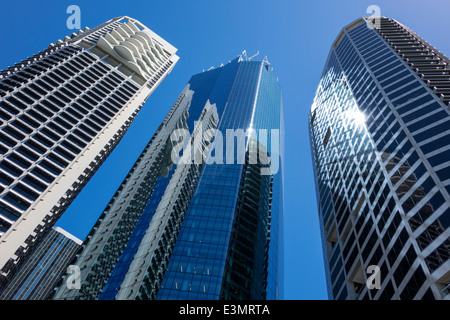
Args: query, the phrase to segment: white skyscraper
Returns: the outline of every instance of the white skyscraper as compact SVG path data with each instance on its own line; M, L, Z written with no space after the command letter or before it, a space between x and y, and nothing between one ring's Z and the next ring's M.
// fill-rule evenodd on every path
M0 73L0 225L0 288L4 285L39 241L54 224L118 143L149 96L171 70L178 60L175 48L138 21L128 17L118 17L92 29L86 28L50 46L45 50L5 70Z

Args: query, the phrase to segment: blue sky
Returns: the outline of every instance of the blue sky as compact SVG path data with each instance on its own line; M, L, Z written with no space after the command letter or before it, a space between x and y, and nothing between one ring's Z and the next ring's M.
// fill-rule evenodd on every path
M81 8L81 27L94 27L114 17L125 15L136 18L179 49L180 60L172 72L149 99L121 142L57 224L83 240L171 106L192 75L233 59L245 49L250 56L260 50L259 60L267 56L282 87L286 121L285 192L285 299L326 299L325 281L307 125L307 116L330 46L342 27L364 15L369 5L379 5L382 15L394 18L409 27L447 56L450 52L448 18L450 2L445 0L347 1L325 0L306 1L296 0L238 0L106 1L2 1L0 5L2 16L0 31L0 69L6 68L72 33L66 26L68 5L76 4Z

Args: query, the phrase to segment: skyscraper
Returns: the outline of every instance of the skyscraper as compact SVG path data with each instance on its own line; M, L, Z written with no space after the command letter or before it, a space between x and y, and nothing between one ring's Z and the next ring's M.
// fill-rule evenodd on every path
M39 241L48 231L121 139L148 97L170 71L178 59L175 48L138 21L128 17L119 17L111 20L93 29L86 28L50 46L45 50L15 65L0 73L0 116L2 120L0 135L0 286L4 285Z
M449 59L411 30L395 20L383 17L359 18L342 29L332 46L309 114L310 133L318 202L329 294L331 299L449 299L450 267L450 195L450 118L449 114L450 82Z
M62 276L67 274L67 268L82 244L82 241L58 227L53 227L38 244L32 254L22 266L14 275L7 285L0 293L0 299L5 300L44 300L49 298L54 291L56 284L60 281Z
M267 60L252 61L243 55L225 65L193 76L122 183L83 244L84 248L76 262L81 270L81 290L71 290L62 285L54 299L277 299L282 296L282 246L283 190L282 170L283 138L283 112L281 88Z

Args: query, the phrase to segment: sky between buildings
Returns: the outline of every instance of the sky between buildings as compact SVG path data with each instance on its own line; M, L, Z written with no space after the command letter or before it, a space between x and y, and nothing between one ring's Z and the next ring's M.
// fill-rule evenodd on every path
M450 12L450 0L413 0L379 1L351 0L347 1L325 0L306 1L296 0L229 0L91 1L17 1L0 1L2 19L0 29L0 69L4 69L44 49L73 32L66 27L68 16L66 10L69 5L78 5L81 10L81 28L88 27L92 28L112 18L125 15L137 19L179 49L180 60L172 72L149 99L120 143L65 213L57 225L83 240L174 102L192 75L228 62L246 50L249 56L261 52L254 60L260 60L267 56L282 87L286 126L285 147L285 206L284 255L285 299L327 299L324 270L308 131L307 115L331 45L342 28L359 17L373 14L366 9L371 5L378 5L382 15L393 18L409 27L447 56L450 52L448 16Z

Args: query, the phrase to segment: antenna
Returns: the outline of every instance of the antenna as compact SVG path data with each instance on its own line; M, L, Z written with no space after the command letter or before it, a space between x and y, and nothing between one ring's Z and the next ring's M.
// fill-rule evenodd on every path
M249 60L248 59L247 54L245 49L242 53L242 54L245 58L245 61Z
M252 56L249 58L248 57L248 61L251 61L254 57L258 56L260 52L258 50L257 53Z

